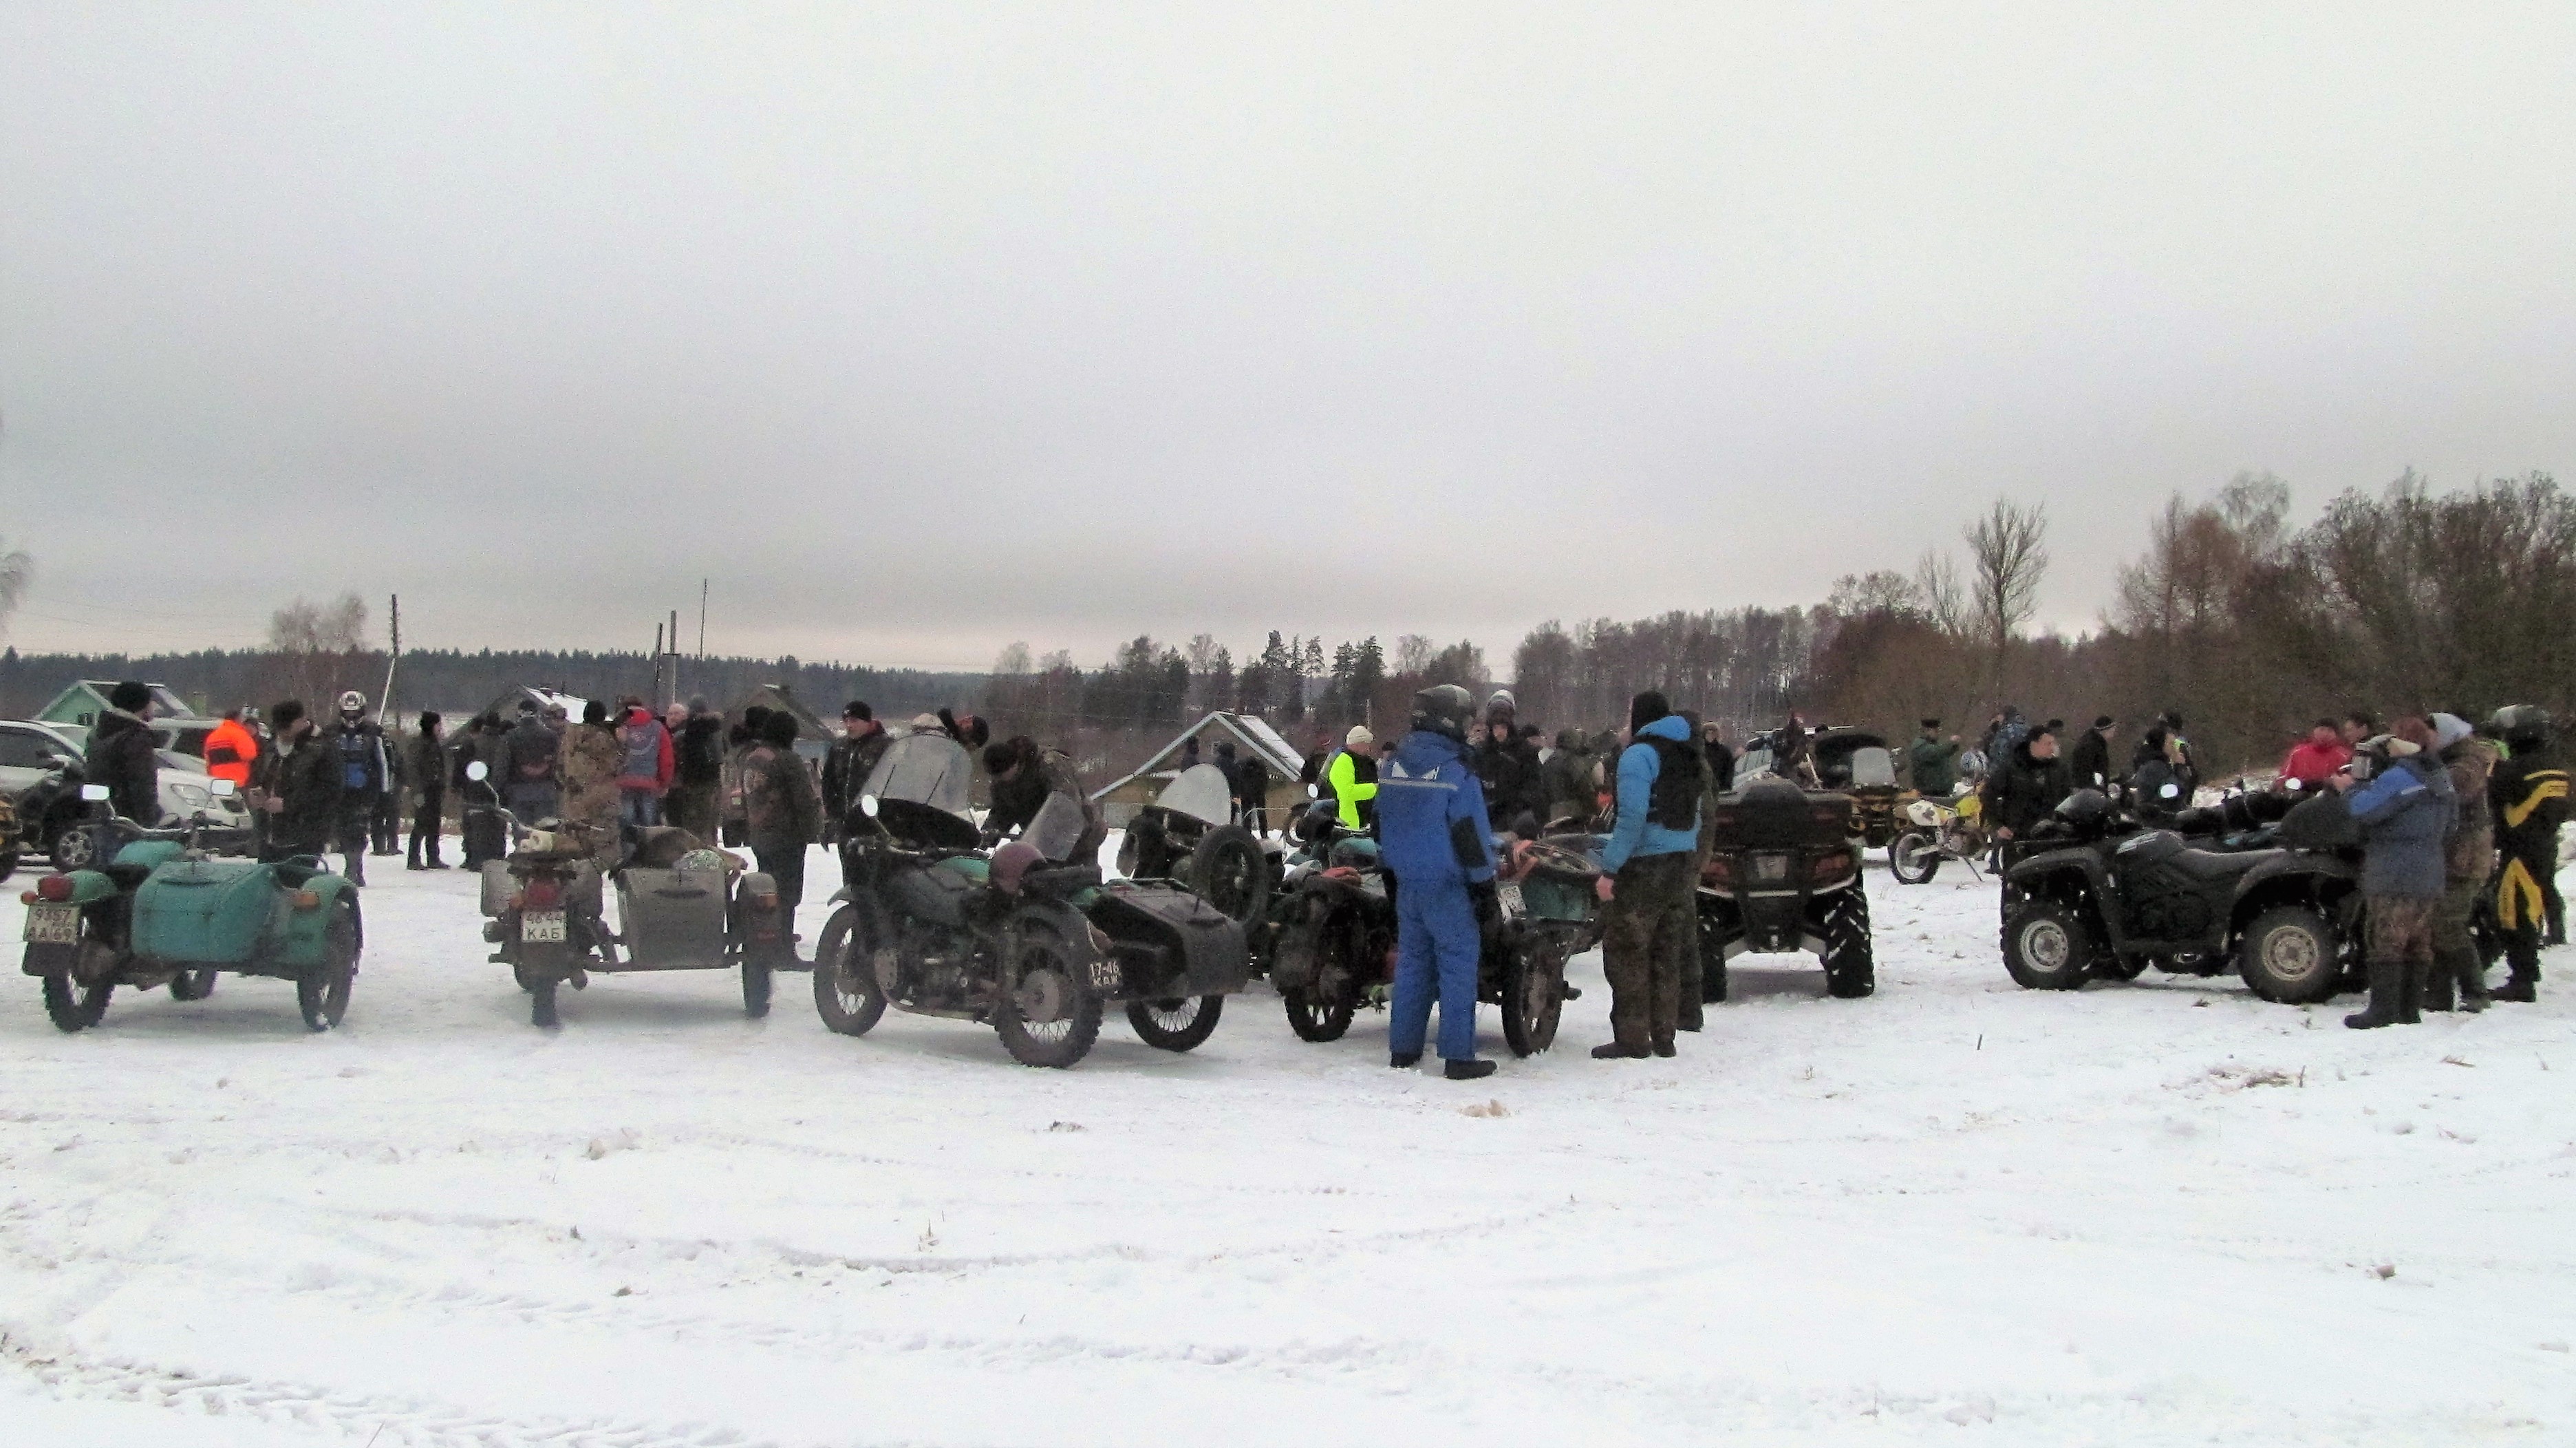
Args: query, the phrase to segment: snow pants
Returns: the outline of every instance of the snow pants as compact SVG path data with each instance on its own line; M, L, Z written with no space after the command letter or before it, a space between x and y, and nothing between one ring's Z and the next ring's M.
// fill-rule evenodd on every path
M1397 894L1398 935L1396 968L1388 1038L1391 1055L1411 1055L1423 1051L1435 987L1440 1011L1439 1056L1445 1060L1466 1060L1475 1057L1475 1024L1481 935L1471 899L1463 882L1408 886Z
M2497 877L2496 920L2504 939L2511 981L2520 985L2540 979L2539 956L2546 919L2546 896L2541 881L2555 871L2555 857L2530 857L2508 850L2502 856L2502 867Z
M1604 971L1612 991L1611 1015L1614 1040L1624 1047L1671 1045L1682 1013L1681 988L1686 964L1696 956L1697 930L1694 900L1696 853L1670 853L1633 857L1618 871L1614 896L1605 913Z
M2473 932L2474 915L2485 896L2486 881L2474 875L2449 881L2432 918L2434 963L2432 976L2423 993L2423 1004L2436 1009L2450 1009L2455 993L2458 1000L2484 1000L2487 996L2482 959Z

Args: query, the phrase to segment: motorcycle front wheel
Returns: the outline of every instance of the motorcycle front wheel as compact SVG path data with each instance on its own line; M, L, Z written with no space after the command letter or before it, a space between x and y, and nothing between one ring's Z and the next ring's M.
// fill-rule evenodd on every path
M205 1000L214 993L219 973L213 967L201 970L181 972L170 979L169 990L172 998L177 1001L190 1002Z
M1531 937L1517 946L1507 964L1502 989L1502 1022L1507 1045L1516 1056L1525 1057L1549 1049L1557 1032L1563 1004L1565 952L1557 942Z
M1355 1017L1356 1003L1347 996L1331 1002L1319 1001L1302 988L1288 987L1281 990L1280 995L1291 1030L1302 1040L1319 1043L1337 1040L1347 1032Z
M1201 996L1149 1001L1129 1001L1125 1010L1132 1028L1145 1044L1164 1051L1186 1052L1207 1041L1217 1024L1226 998L1219 993Z
M1937 874L1942 858L1936 842L1929 836L1919 832L1908 832L1900 836L1888 846L1890 872L1902 883L1919 885L1928 883Z
M819 1018L834 1033L855 1036L864 1034L879 1022L887 1002L875 975L872 950L859 925L856 907L844 905L829 918L818 943L812 974L813 991Z

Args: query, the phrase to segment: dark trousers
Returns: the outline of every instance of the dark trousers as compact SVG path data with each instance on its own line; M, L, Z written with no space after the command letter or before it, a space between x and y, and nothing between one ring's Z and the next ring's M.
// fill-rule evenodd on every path
M388 856L398 853L402 849L400 799L397 791L390 790L380 796L372 816L371 831L373 854Z
M433 866L441 863L441 836L444 806L443 793L431 793L422 797L412 817L406 862L415 867Z
M466 812L463 826L465 869L476 869L488 861L505 858L507 853L506 826L499 816L487 809L477 809Z
M794 912L803 898L806 849L802 845L775 850L753 849L758 869L772 877L777 886L782 909L787 913L789 930L792 935Z
M377 802L375 798L365 797L353 803L344 803L338 825L336 846L344 859L343 876L353 883L364 883L364 862L371 845Z
M1616 875L1614 896L1605 913L1604 971L1612 991L1611 1018L1615 1042L1632 1048L1672 1043L1681 1013L1681 986L1687 959L1698 947L1694 900L1696 853L1684 852L1632 857Z

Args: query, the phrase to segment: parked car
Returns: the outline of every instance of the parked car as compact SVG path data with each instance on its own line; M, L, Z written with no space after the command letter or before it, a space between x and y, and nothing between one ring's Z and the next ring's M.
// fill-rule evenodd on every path
M0 788L17 804L21 852L52 855L57 868L83 868L89 864L86 839L72 827L80 818L81 746L62 727L31 721L0 721ZM160 751L159 798L162 820L137 822L151 828L167 820L192 820L202 811L209 819L208 848L225 853L248 849L253 819L238 796L217 796L201 761L165 749Z

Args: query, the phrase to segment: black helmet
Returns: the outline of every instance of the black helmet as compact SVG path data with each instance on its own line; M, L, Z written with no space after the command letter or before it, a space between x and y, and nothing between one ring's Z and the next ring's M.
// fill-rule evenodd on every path
M2057 806L2056 814L2070 825L2083 830L2089 830L2098 826L2107 818L2111 808L2109 799L2103 791L2091 788L2075 790Z
M2547 744L2552 730L2552 720L2547 711L2539 706L2515 705L2499 709L2488 719L2489 727L2501 736L2509 746L2519 749L2535 748Z
M1474 715L1476 706L1471 694L1461 686L1450 684L1423 689L1415 695L1411 724L1413 728L1432 731L1461 742L1465 740L1468 722Z

